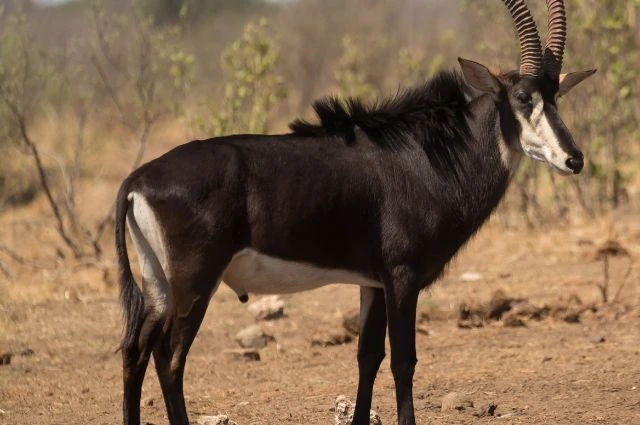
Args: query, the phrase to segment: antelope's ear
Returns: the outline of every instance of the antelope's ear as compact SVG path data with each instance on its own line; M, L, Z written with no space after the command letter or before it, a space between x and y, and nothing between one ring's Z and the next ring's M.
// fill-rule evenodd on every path
M490 72L488 68L481 64L476 62L460 58L458 58L464 77L467 83L474 88L484 93L487 93L497 97L501 90L502 86L498 79Z
M570 73L562 74L560 76L558 95L559 98L563 96L576 86L583 81L596 73L596 70L589 70L587 71L582 71Z

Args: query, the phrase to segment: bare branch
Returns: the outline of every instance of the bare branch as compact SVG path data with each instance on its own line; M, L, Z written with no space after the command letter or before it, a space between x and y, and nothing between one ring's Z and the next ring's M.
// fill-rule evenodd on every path
M0 252L4 253L5 254L14 261L18 263L19 264L23 265L27 264L28 261L23 257L12 250L5 246L0 246Z
M619 301L620 297L620 296L628 281L628 279L630 275L634 265L634 261L632 257L628 254L629 263L623 277L623 279L616 292L612 300L614 302L615 302Z
M81 252L79 248L69 235L65 227L63 219L58 205L54 198L45 172L40 153L36 145L30 137L27 130L26 119L23 113L16 105L3 95L2 97L5 103L13 115L17 123L22 141L26 146L31 156L34 160L38 174L41 186L46 196L50 208L54 215L56 222L56 228L60 237L71 250L76 258L81 257Z
M603 303L608 303L609 299L608 295L609 291L609 283L610 279L609 272L609 256L605 255L603 258L603 283L597 285L600 291L601 296Z
M145 120L143 129L139 139L138 150L131 169L132 172L139 167L146 150L149 135L154 124L160 118L161 114L157 114L146 119ZM108 212L98 223L93 237L92 244L95 252L99 255L102 251L99 247L99 243L104 233L106 226L113 215L115 208L115 203L112 204Z
M1 262L0 263L0 271L4 276L6 279L10 279L14 276L13 275L6 265L5 267L5 265Z
M121 121L126 128L135 134L135 126L127 119L127 115L125 110L117 94L116 90L99 60L96 55L92 55L91 60L93 64L97 71L103 85L116 108L120 116Z
M34 270L39 270L45 268L49 268L53 266L51 264L47 265L35 262L35 261L26 258L18 254L14 251L3 245L0 245L0 253L4 253L7 256L13 261L22 266L27 267Z

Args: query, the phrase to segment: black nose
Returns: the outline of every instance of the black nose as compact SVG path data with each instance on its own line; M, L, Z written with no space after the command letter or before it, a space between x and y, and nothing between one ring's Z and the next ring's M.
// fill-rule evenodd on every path
M575 174L579 174L582 170L584 166L584 162L582 154L578 156L575 156L568 159L567 158L566 164L569 169Z

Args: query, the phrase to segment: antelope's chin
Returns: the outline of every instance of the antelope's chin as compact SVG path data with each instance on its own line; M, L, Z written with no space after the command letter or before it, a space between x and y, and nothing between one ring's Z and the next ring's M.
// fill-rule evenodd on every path
M561 175L562 176L567 176L575 174L573 171L565 167L561 168L555 165L556 164L549 163L550 168L557 174Z
M575 174L572 170L568 168L565 164L559 165L545 157L546 156L542 153L530 150L524 150L525 155L531 158L536 161L542 162L546 164L557 174L564 176Z

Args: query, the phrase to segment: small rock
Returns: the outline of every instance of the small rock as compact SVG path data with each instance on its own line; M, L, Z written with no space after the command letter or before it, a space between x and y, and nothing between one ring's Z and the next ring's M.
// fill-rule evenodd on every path
M511 304L511 310L506 314L516 316L525 320L536 320L538 321L544 319L549 313L550 308L546 306L542 307L539 307L532 304L526 300L522 300Z
M482 321L475 319L473 320L462 320L458 321L457 326L461 329L470 329L481 328L485 325Z
M473 416L479 417L483 417L494 416L497 406L495 403L491 402L490 403L482 406L474 413L473 412Z
M558 307L552 308L551 315L554 319L563 321L567 323L579 323L583 309L578 309L570 307L569 308L562 306L556 306Z
M224 353L230 356L234 360L241 360L249 362L250 361L260 361L260 355L258 351L254 349L233 349L229 350L225 350Z
M277 295L266 296L248 306L249 312L258 320L271 320L283 317L285 305L284 301Z
M503 319L503 326L508 327L526 327L526 325L524 321L520 318L515 315L508 314L507 313Z
M508 297L502 290L494 291L491 300L487 303L479 303L474 301L468 302L463 302L459 305L458 314L459 321L458 326L462 328L468 328L483 327L487 322L501 320L504 314L510 311L513 305L524 302L525 300L517 298Z
M473 408L474 406L473 401L465 394L460 393L456 392L451 392L443 397L441 403L441 411L463 411L469 408Z
M341 395L336 398L335 407L335 425L351 425L353 418L355 410L355 405L350 401L343 395ZM370 425L382 425L381 419L375 411L371 410L370 413Z
M80 297L77 292L69 289L65 289L64 294L64 299L68 301L78 302L80 301Z
M324 347L331 346L340 345L351 342L353 339L352 335L344 329L319 329L314 332L311 337L310 340L312 346L319 346Z
M265 347L269 341L274 340L272 336L265 334L261 328L257 325L253 325L238 332L235 337L235 341L243 348L247 348L258 349Z
M515 417L522 416L522 413L520 412L509 412L511 413L502 414L497 416L498 418L505 419L513 418Z
M433 331L425 326L420 324L416 326L416 332L424 335L428 336L432 335Z
M584 304L582 300L577 294L573 293L568 297L567 302L567 304L571 306L571 305L579 307L583 306Z
M600 244L596 251L595 256L596 259L601 260L607 256L621 256L630 257L629 251L616 240L608 240Z
M0 354L0 365L8 365L12 362L11 361L13 354L11 353L2 353L4 354Z
M446 310L432 307L420 312L419 322L432 321L447 321L454 320L457 316L456 310Z
M592 336L588 338L589 342L591 342L595 344L597 344L605 342L606 340L605 336L599 335L595 335L597 336Z
M35 354L34 350L30 349L31 348L26 348L16 353L17 355L27 357L33 356Z
M197 419L196 423L199 425L236 425L235 422L229 420L228 416L224 415L218 415L214 416L202 416Z
M483 279L483 275L477 272L465 272L460 276L460 280L464 282L475 282L479 281Z
M360 314L359 309L353 309L344 314L342 325L346 330L354 335L358 335L360 326Z
M495 320L500 320L505 313L512 309L512 304L523 300L508 297L503 290L496 290L493 294L491 299L488 304L486 308L487 312L487 318Z

